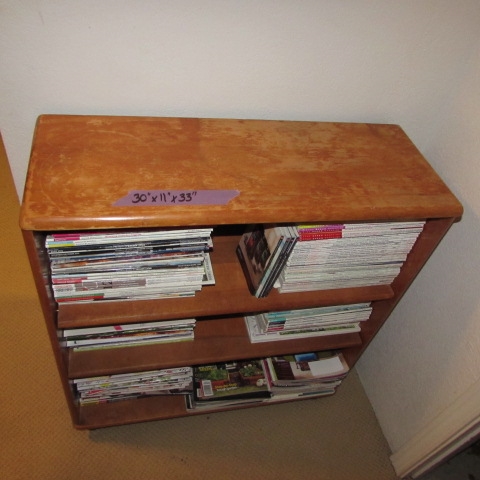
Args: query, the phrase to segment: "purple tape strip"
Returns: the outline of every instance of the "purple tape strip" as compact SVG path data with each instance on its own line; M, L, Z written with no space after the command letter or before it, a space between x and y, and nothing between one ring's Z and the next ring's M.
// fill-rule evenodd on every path
M126 196L121 198L114 203L113 206L165 206L188 205L225 205L232 199L239 195L239 190L134 190L129 192Z

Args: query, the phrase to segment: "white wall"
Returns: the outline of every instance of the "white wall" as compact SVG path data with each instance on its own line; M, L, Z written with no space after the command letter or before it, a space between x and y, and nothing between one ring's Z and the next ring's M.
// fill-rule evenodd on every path
M480 5L477 0L355 0L289 0L170 0L61 0L0 0L0 124L18 190L22 193L34 123L40 113L86 113L289 119L400 123L462 199L470 201L466 217L432 259L430 269L416 281L415 289L404 302L372 349L380 355L382 370L395 372L397 376L378 379L378 361L370 354L361 365L361 374L390 444L396 449L452 392L442 387L442 373L449 372L451 354L438 357L438 353L453 349L457 363L468 354L458 332L451 337L451 311L460 325L466 326L476 307L471 301L445 311L445 297L468 297L464 287L478 284L478 269L469 269L468 257L460 268L456 242L473 250L474 212L479 203L470 180L471 160L466 149L460 162L457 149L460 138L471 136L470 125L454 121L463 99L454 100L467 76L468 61L480 41ZM456 393L469 383L471 372L454 372ZM433 403L423 391L418 397L415 389L423 384L434 398L439 393L446 398ZM432 342L431 322L440 325ZM404 403L410 406L402 417L396 416ZM421 378L436 369L435 381ZM454 272L454 282L441 281ZM417 369L416 361L430 369ZM440 137L443 147L434 147ZM418 345L413 355L411 345Z
M464 207L464 215L461 222L454 225L382 330L359 363L360 375L391 447L394 452L408 442L413 435L431 422L480 378L480 198L480 40L468 63L467 75L459 79L453 96L440 111L441 122L438 130L424 152L448 184L457 194ZM378 364L382 365L382 369L376 370Z

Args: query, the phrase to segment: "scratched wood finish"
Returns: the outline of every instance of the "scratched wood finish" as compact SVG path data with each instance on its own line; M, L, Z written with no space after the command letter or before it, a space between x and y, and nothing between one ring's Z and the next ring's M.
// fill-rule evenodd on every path
M458 217L463 208L398 125L214 119L46 115L38 118L21 214L21 227L28 230L49 230L161 226L238 224L272 222L335 221L413 218ZM113 204L133 190L160 190L238 190L240 194L226 205L146 206L120 207Z

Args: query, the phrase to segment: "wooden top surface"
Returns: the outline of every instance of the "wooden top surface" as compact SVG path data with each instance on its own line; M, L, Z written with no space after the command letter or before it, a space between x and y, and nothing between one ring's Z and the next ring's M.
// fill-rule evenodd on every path
M280 222L315 222L453 217L462 216L462 206L401 129L396 125L216 119L88 116L43 115L38 119L27 178L21 214L21 227L26 230L59 230L164 226L238 224ZM201 205L173 203L140 205L141 202L124 206L114 205L131 192L135 193L204 192L211 190L237 191L238 195L222 206L216 196L213 204Z

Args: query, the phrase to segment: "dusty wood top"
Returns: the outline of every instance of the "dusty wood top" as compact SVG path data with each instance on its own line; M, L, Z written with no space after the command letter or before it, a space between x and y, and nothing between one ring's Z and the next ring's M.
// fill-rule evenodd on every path
M41 230L233 224L277 222L338 221L454 217L462 216L462 206L400 128L395 125L215 119L87 116L42 115L37 121L21 214L21 228L29 230ZM203 200L210 190L226 191L237 195L223 206L217 194L213 194L213 204L195 205L191 200L196 195ZM179 200L181 192L185 194L183 205ZM177 194L175 203L171 203L173 192Z

